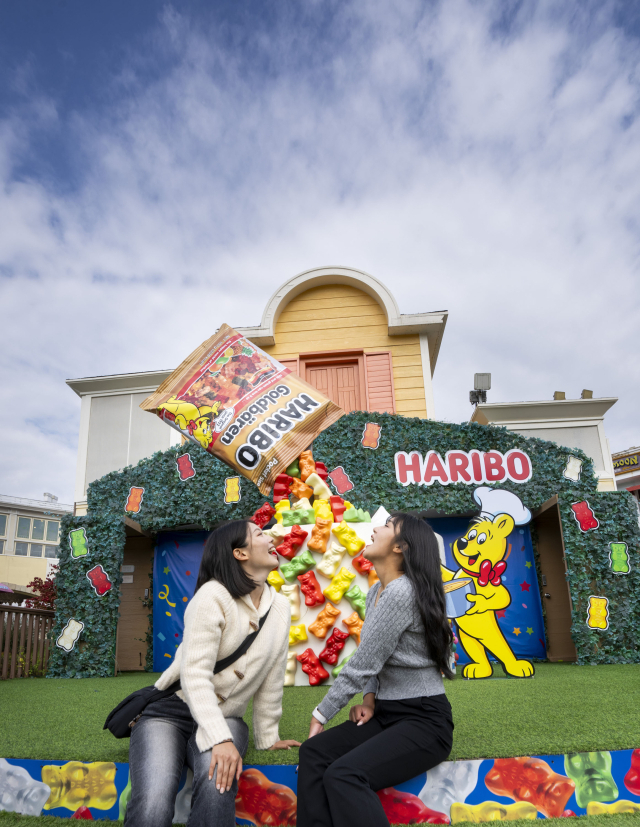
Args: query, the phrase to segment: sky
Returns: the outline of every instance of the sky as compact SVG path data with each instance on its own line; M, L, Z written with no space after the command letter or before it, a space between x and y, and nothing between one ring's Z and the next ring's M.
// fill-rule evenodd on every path
M0 408L0 493L39 499L46 490L73 501L80 404L65 379L175 367L223 322L239 326L257 325L271 293L298 272L330 264L368 271L391 289L402 312L450 311L434 379L436 418L454 422L468 421L474 372L492 372L491 402L550 399L557 389L576 399L585 387L597 397L620 397L604 421L613 452L640 444L637 332L640 327L638 264L640 232L640 15L630 3L377 0L242 0L167 4L150 0L24 0L0 5L0 302L2 325L0 373L7 405Z

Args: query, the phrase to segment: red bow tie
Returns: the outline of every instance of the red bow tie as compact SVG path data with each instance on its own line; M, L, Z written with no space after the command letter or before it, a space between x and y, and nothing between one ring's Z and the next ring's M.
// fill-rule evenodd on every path
M490 560L484 560L481 564L478 579L478 585L482 587L486 586L490 582L492 585L497 586L501 585L501 576L507 568L506 562L502 561L498 562L492 567Z

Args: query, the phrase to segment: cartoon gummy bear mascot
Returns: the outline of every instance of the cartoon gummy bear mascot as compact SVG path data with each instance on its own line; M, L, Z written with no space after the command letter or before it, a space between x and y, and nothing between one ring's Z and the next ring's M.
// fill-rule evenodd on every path
M507 549L507 539L514 527L527 524L532 515L516 495L506 490L494 489L485 486L476 489L473 496L480 506L480 515L473 519L465 535L454 542L452 548L454 558L459 567L455 572L441 566L444 583L471 577L476 594L467 594L466 599L470 605L462 615L456 617L461 643L472 662L463 668L463 677L473 679L490 677L494 671L486 653L489 652L501 662L507 674L521 678L534 676L534 667L530 661L516 658L497 622L496 611L507 608L511 602L511 596L501 579L508 565L504 559Z

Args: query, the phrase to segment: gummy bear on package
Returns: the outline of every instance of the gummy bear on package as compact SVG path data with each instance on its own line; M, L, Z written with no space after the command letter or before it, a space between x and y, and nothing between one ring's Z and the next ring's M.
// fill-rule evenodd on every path
M297 812L297 798L294 792L287 786L270 781L262 772L255 768L250 768L243 771L238 782L238 789L235 801L236 818L247 820L259 827L270 827L274 825L283 825L283 827L295 827Z

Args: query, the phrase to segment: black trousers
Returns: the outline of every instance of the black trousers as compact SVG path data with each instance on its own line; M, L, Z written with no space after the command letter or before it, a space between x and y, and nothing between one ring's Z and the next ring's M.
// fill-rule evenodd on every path
M449 702L445 694L435 696L392 701L377 700L374 716L364 725L347 722L327 730L304 742L301 748L298 775L298 796L297 827L388 827L389 823L376 791L402 783L446 760L451 752L454 726Z

